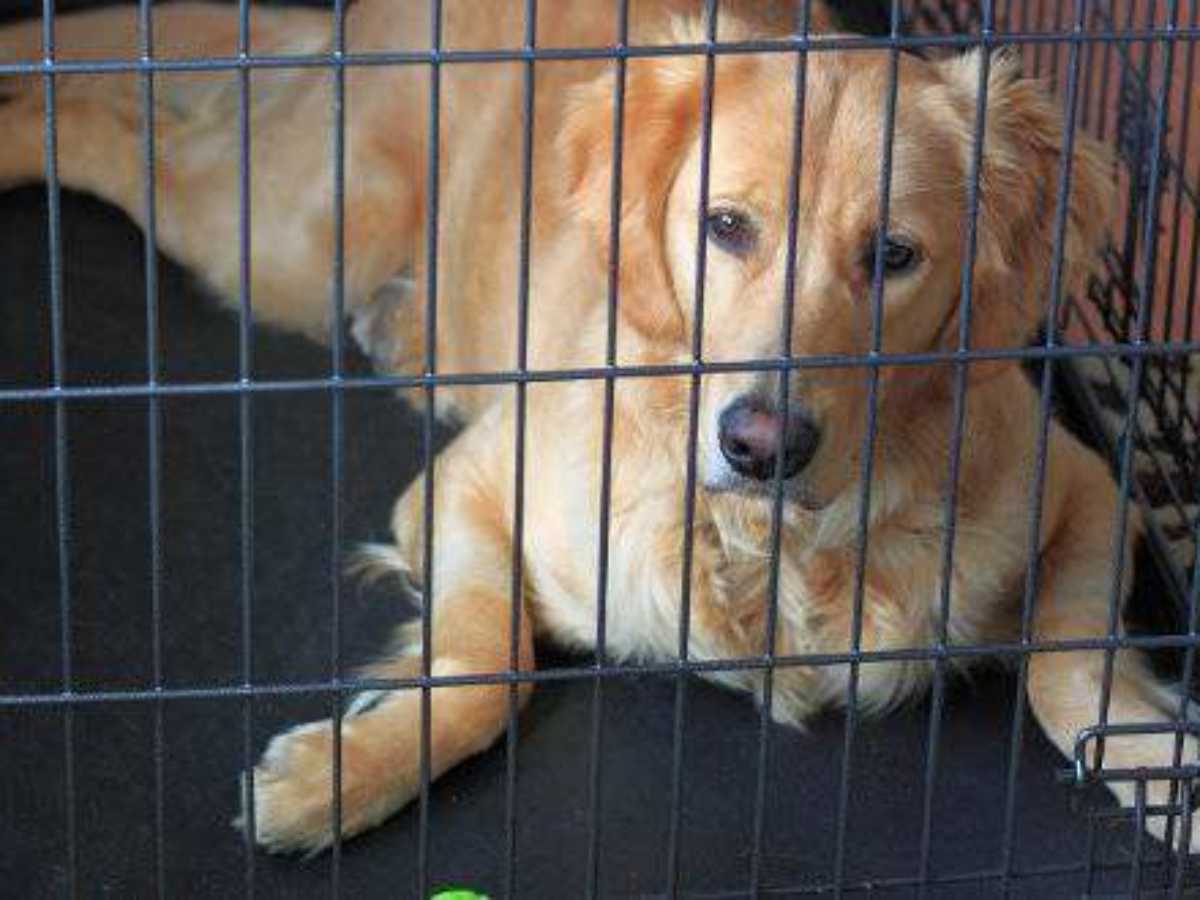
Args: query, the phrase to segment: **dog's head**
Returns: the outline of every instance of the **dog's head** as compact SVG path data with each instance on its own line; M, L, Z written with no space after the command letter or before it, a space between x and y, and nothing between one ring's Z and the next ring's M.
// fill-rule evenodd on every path
M957 349L964 315L964 283L970 283L969 345L975 349L1019 346L1046 315L1066 140L1061 115L1039 84L1020 77L1015 60L998 54L987 61L973 276L963 278L982 56L977 53L943 63L901 57L892 136L886 228L880 234L882 178L890 83L890 56L884 52L818 52L808 53L801 104L796 103L797 59L786 54L720 56L714 69L709 150L705 151L705 58L698 56L629 61L625 94L620 242L620 307L623 324L641 346L659 348L654 357L690 358L694 329L703 326L702 359L712 362L869 354L875 343L886 354ZM709 489L765 494L779 460L790 496L809 507L824 507L856 480L868 415L869 368L862 365L793 368L787 376L787 413L780 409L780 376L768 370L704 376L699 423L700 474ZM613 158L614 84L607 76L583 89L574 99L560 143L573 207L595 236L598 263L608 259ZM1063 287L1082 275L1102 237L1111 187L1104 152L1082 133L1073 137L1063 240ZM882 366L877 385L880 417L896 422L943 408L951 395L953 366ZM969 381L984 382L1012 363L971 363ZM880 273L879 336L873 325L873 276ZM697 304L697 259L703 254L702 303ZM701 39L684 28L676 37L685 42ZM707 167L708 193L702 203L702 178Z

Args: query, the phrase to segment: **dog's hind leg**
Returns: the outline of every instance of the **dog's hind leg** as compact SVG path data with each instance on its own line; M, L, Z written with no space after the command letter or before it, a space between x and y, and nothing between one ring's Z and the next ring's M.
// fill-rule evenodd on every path
M143 100L140 79L125 72L59 74L55 76L59 176L65 186L94 192L138 216L137 201L127 190L124 170L140 161ZM5 140L0 141L0 188L41 180L45 177L44 138L46 79L39 74L0 77L0 116ZM221 4L183 2L153 9L153 57L174 60L237 56L239 24L237 9ZM53 29L53 62L137 61L142 55L138 8L127 5L56 16ZM249 38L255 53L316 50L328 40L330 17L312 10L253 9ZM156 74L159 124L169 126L172 112L186 114L233 76L190 72ZM46 58L42 19L32 18L0 28L0 62L42 63Z
M1074 470L1083 475L1074 481L1064 518L1043 549L1041 569L1044 584L1035 601L1034 636L1037 641L1066 641L1107 637L1111 591L1113 529L1117 516L1116 491L1101 462L1088 454ZM1106 653L1100 649L1034 653L1029 657L1028 693L1032 710L1048 736L1066 756L1073 758L1082 731L1100 722L1102 690L1106 679ZM1157 681L1136 649L1117 650L1112 661L1107 724L1165 726L1178 718L1181 697ZM1170 770L1178 759L1184 764L1196 764L1200 747L1194 737L1144 731L1135 735L1109 735L1104 739L1103 770ZM1146 779L1145 803L1154 807L1171 803L1171 779L1162 777ZM1132 808L1136 801L1135 781L1131 778L1106 782L1121 804ZM1131 538L1124 548L1124 579L1119 599L1124 600L1132 576ZM1162 841L1165 837L1167 816L1149 815L1145 828ZM1096 763L1097 740L1091 739L1084 748L1088 767ZM1180 847L1184 837L1177 827L1175 834ZM1071 447L1077 456L1083 457L1081 448ZM1131 510L1130 533L1136 531Z
M131 121L109 104L64 91L54 106L56 135L55 172L61 186L94 194L120 207L141 225L144 219L144 205L140 165L141 151L137 113ZM0 105L0 132L7 136L0 144L0 189L41 181L46 177L46 112L41 90L13 98Z
M249 75L244 107L238 72L230 71L162 71L153 76L155 222L159 249L199 274L227 302L236 302L242 281L240 223L243 210L249 213L251 302L255 318L324 339L330 322L333 271L333 167L330 147L332 86L326 74L307 70L255 71ZM0 189L46 178L47 114L51 111L56 136L53 169L61 186L91 193L120 208L144 229L147 223L146 97L142 77L128 72L57 73L50 82L38 74L0 80ZM402 167L347 125L348 167L357 179L346 190L346 306L350 308L395 270L401 252L381 238L377 208L411 210L414 204ZM228 5L171 4L154 12L154 58L237 57L238 16ZM136 60L140 54L135 7L122 7L57 18L55 61ZM255 53L316 53L327 47L330 17L314 10L263 10L251 16L250 46ZM33 20L0 30L0 59L41 59L41 23ZM364 232L378 245L366 251L355 243ZM242 158L249 192L242 204ZM355 86L375 73L351 77ZM241 133L243 112L249 133Z
M522 602L515 654L511 645L514 607L510 574L512 554L503 497L494 496L498 479L483 474L487 449L495 460L496 423L484 420L460 437L438 462L433 575L431 675L463 681L429 688L428 765L431 779L489 746L505 731L510 711L510 687L504 675L533 668L532 622ZM352 703L341 725L340 788L341 833L348 837L378 823L413 799L420 790L424 742L422 689L414 686L367 693ZM328 719L283 732L271 740L253 776L254 836L261 845L276 851L316 851L329 845L334 838L334 724ZM419 479L399 502L396 518L398 549L387 554L420 571L424 484ZM403 629L403 649L392 658L370 667L369 676L383 679L411 679L421 674L420 627L411 625ZM518 703L527 700L532 687L527 681L516 690Z

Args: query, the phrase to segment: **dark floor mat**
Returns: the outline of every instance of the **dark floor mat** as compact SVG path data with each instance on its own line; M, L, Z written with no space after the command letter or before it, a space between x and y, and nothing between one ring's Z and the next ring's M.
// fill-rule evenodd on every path
M140 896L152 893L161 874L165 896L229 897L251 877L261 896L325 896L336 873L346 897L413 896L417 875L420 817L415 807L345 848L339 860L249 856L231 825L247 738L253 755L284 724L328 714L323 695L188 698L188 688L237 687L246 676L245 625L249 624L249 676L255 684L320 681L331 672L332 581L347 547L385 536L390 504L420 465L420 422L385 389L345 394L341 545L332 546L331 403L326 391L281 391L253 398L250 611L244 609L240 407L235 395L187 396L161 400L160 654L154 648L146 398L98 398L65 403L70 684L78 692L137 691L153 687L156 663L170 700L53 703L63 679L53 405L20 401L0 405L0 477L5 485L0 644L0 847L0 883L26 897L63 896L71 873L82 896ZM590 680L552 683L539 690L522 721L517 759L515 896L581 896L593 842L603 895L655 896L667 887L675 691L669 678L629 676L605 680L599 821L592 821L589 779L593 686ZM954 876L1002 870L1013 678L995 671L951 690L943 722L932 802L930 875L944 880L939 896L1000 896L1002 881L960 882ZM751 703L696 682L687 693L678 853L682 887L698 893L739 896L750 884L760 720ZM67 371L70 384L138 383L145 380L145 320L141 238L129 222L107 206L67 194L63 222ZM844 849L845 878L899 891L919 873L929 712L923 704L860 727L854 744ZM834 878L845 720L831 714L806 733L771 727L760 873L764 886L816 888ZM1067 896L1085 890L1090 810L1111 807L1104 793L1067 788L1054 777L1064 763L1027 721L1016 791L1012 867L1018 896ZM430 797L429 871L432 884L466 884L499 893L506 878L505 752L501 745L438 781ZM45 194L32 188L0 198L0 382L4 387L44 385L50 368ZM236 375L237 324L176 267L162 260L162 379L178 383L223 380ZM359 664L380 648L405 609L393 591L340 580L344 663ZM255 375L281 380L327 371L328 349L262 328L254 333ZM1115 890L1127 883L1134 832L1118 823L1097 828L1095 885ZM548 665L579 664L544 652ZM1150 882L1164 873L1148 862ZM1147 840L1146 859L1162 851Z

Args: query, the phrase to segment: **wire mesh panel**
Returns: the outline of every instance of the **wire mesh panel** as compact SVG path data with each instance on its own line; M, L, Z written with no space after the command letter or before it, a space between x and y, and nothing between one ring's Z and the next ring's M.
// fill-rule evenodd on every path
M1182 4L1086 4L1073 28L1076 38L1103 35L1106 39L1083 44L1080 55L1068 62L1066 50L1081 46L1065 40L1032 41L1021 50L1027 69L1079 103L1079 125L1114 146L1122 203L1102 256L1104 264L1082 295L1069 297L1057 326L1067 344L1093 347L1136 343L1152 350L1144 358L1100 353L1072 358L1065 372L1065 402L1075 408L1090 439L1109 454L1117 471L1130 477L1131 490L1147 511L1148 549L1164 579L1153 588L1157 600L1141 614L1155 629L1183 633L1191 631L1197 525L1194 412L1193 355L1195 286L1188 286L1182 270L1195 268L1196 252L1185 247L1196 227L1195 174L1188 168L1189 146L1195 139L1194 45L1128 40L1135 32L1195 27L1196 9ZM1068 27L1062 7L1012 3L1003 14L1003 26L1014 31L1056 36ZM979 9L971 4L944 4L917 13L925 28L966 31L978 25ZM1192 685L1194 665L1190 646L1175 659L1174 674ZM1139 859L1134 855L1135 887Z
M456 883L503 896L1079 895L1191 892L1195 660L1200 488L1198 3L1190 2L691 3L673 0L577 4L596 32L548 25L570 19L535 0L472 10L456 0L391 8L375 0L296 7L135 5L116 30L48 0L0 30L1 188L18 187L0 208L8 365L0 371L4 479L11 487L0 691L7 880L34 896L428 895ZM939 475L919 485L921 560L892 568L897 582L926 564L916 645L878 637L903 610L888 603L887 522L910 488L882 486L895 461L896 379L914 393L937 379L946 416L930 440ZM856 344L811 314L815 235L862 199L818 207L838 179L817 166L870 58L874 102L856 130L879 140L840 153L868 159L867 231L822 291L854 281ZM1009 533L979 534L979 371L1022 361L1037 392L1027 463ZM921 345L895 350L894 279L926 261L895 217L952 181L963 196L939 229L954 231L950 310ZM1055 162L1033 176L1035 202L995 209L1025 174L992 167L1011 55L1056 96ZM1045 256L1035 320L1036 343L988 342L987 269L1003 217L1044 221L1040 247L1006 246L1007 260ZM1074 574L1105 601L1103 629L1076 635L1046 626L1063 521L1104 529L1105 552ZM1110 150L1117 202L1085 288L1070 294L1069 235L1091 229L1069 199L1089 178L1073 150L1091 137ZM962 116L954 161L914 158L903 72L982 51L922 97ZM854 384L840 464L846 490L831 500L797 484L831 430L804 406L825 383ZM1115 522L1089 522L1105 505L1055 492L1065 446L1058 420L1103 454L1117 484ZM1005 627L991 632L964 618L987 541L1007 559ZM1046 660L1086 657L1093 689L1045 740ZM727 256L771 282L771 324L759 346L720 338L755 330L750 300L729 306ZM743 482L712 476L713 459L754 481L754 525L723 531L721 496ZM1154 656L1162 682L1139 682L1162 714L1152 722L1128 715L1129 647ZM739 152L785 173L743 208L725 173ZM600 276L555 271L576 216ZM352 545L369 541L388 578L347 576ZM779 225L773 268L752 258L764 207ZM481 285L495 291L479 331L454 305ZM546 287L599 284L588 319ZM743 60L771 60L773 79L738 95ZM757 384L728 399L713 446L713 384ZM1122 747L1162 739L1174 754L1130 765ZM508 206L475 241L456 240L499 196ZM668 457L676 463L661 491L629 488ZM359 671L405 614L397 653ZM928 683L927 698L880 718L866 716ZM653 589L659 605L630 621L629 595ZM966 684L956 672L988 657L1005 665ZM548 460L544 445L575 434L591 436ZM757 708L710 688L714 681L755 695ZM655 290L680 301L668 310L638 306ZM217 293L234 312L182 301ZM588 332L586 352L546 355ZM836 645L796 636L838 626ZM1126 549L1146 522L1136 570ZM461 172L495 166L482 188ZM407 807L369 837L345 839ZM94 193L134 221L76 195ZM321 855L268 856L260 846ZM767 421L776 444L756 451Z

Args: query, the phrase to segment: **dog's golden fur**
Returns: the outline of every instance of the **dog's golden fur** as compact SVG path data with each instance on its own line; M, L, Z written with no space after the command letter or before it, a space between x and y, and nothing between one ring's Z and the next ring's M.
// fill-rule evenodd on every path
M1031 638L1043 642L1106 636L1118 494L1102 461L1051 422L1043 488L1038 498L1039 400L1013 360L970 364L957 483L949 484L957 370L953 365L879 367L860 637L865 652L956 644L1018 640L1031 542L1037 556ZM703 361L719 363L779 357L788 264L795 293L789 351L799 357L861 356L872 349L871 249L880 212L880 162L890 70L886 52L808 54L795 246L787 239L797 59L784 53L716 58L708 209L736 208L753 223L754 243L743 253L708 244L703 285ZM439 410L458 414L467 426L436 463L431 652L435 677L533 668L535 633L585 649L595 646L605 380L531 382L525 391L524 588L516 652L510 647L516 391L512 386L438 388ZM519 64L444 65L439 172L437 369L442 372L508 371L517 366L523 69ZM615 76L611 62L539 63L536 74L527 366L541 370L605 365ZM625 364L688 364L693 358L705 58L630 59L626 87L616 361ZM347 77L346 300L360 338L391 369L421 371L425 341L427 72L415 69L351 69ZM955 349L963 329L962 265L980 55L941 63L900 58L888 227L921 248L913 271L885 280L879 349L890 354ZM620 378L615 382L605 648L614 659L673 659L677 653L684 559L691 375ZM849 364L790 370L787 396L819 425L822 440L811 462L784 486L775 647L777 655L840 654L851 648L871 367ZM1064 136L1059 113L1007 57L990 59L969 336L972 348L1014 346L1042 320L1049 290ZM253 304L259 319L319 335L327 331L331 236L327 73L254 73ZM717 417L735 397L777 393L777 376L734 368L700 378L688 656L704 660L761 657L766 649L771 563L771 486L733 475L717 446ZM190 77L160 79L159 237L164 248L205 275L224 297L236 297L236 87L229 78L194 87ZM354 707L342 725L342 827L348 835L374 825L412 799L420 783L420 692L388 691ZM60 171L68 184L93 191L141 216L134 87L60 79ZM271 742L254 777L256 839L271 849L318 849L332 840L332 726L327 720L282 733ZM1064 754L1098 714L1105 653L1080 649L1028 656L1028 698L1039 723ZM493 743L507 724L509 688L495 683L432 690L431 768L434 776ZM1065 223L1064 284L1081 277L1102 235L1111 187L1104 152L1076 134ZM791 725L848 698L848 665L788 665L775 671L772 716ZM351 49L420 45L429 28L424 4L363 1L350 10ZM233 18L228 9L178 5L157 13L159 52L233 51ZM1130 650L1116 653L1109 722L1166 721L1175 701ZM40 174L40 96L19 91L0 112L9 140L0 151L0 180L17 181ZM607 4L562 1L542 9L539 44L579 47L613 39L614 11ZM882 711L928 684L930 660L863 662L857 692L863 707ZM395 546L375 552L377 563L422 577L424 480L408 488L394 511ZM516 45L523 25L508 4L483 19L465 3L447 3L448 46ZM254 49L271 52L328 46L323 16L262 10L254 21ZM672 18L686 2L635 3L634 35L692 42L704 39L695 18ZM97 53L128 49L130 14L60 19L60 44L88 34ZM1173 735L1108 740L1106 764L1134 768L1171 761ZM419 630L407 628L400 651L370 669L385 678L419 673ZM953 491L957 503L950 585L942 585L945 502ZM762 671L744 667L711 677L759 696ZM778 23L723 17L722 37L764 34ZM1150 782L1148 803L1167 802L1165 784ZM1029 533L1032 502L1043 506L1036 536ZM942 589L949 590L949 620L940 621ZM10 30L0 45L33 39Z

